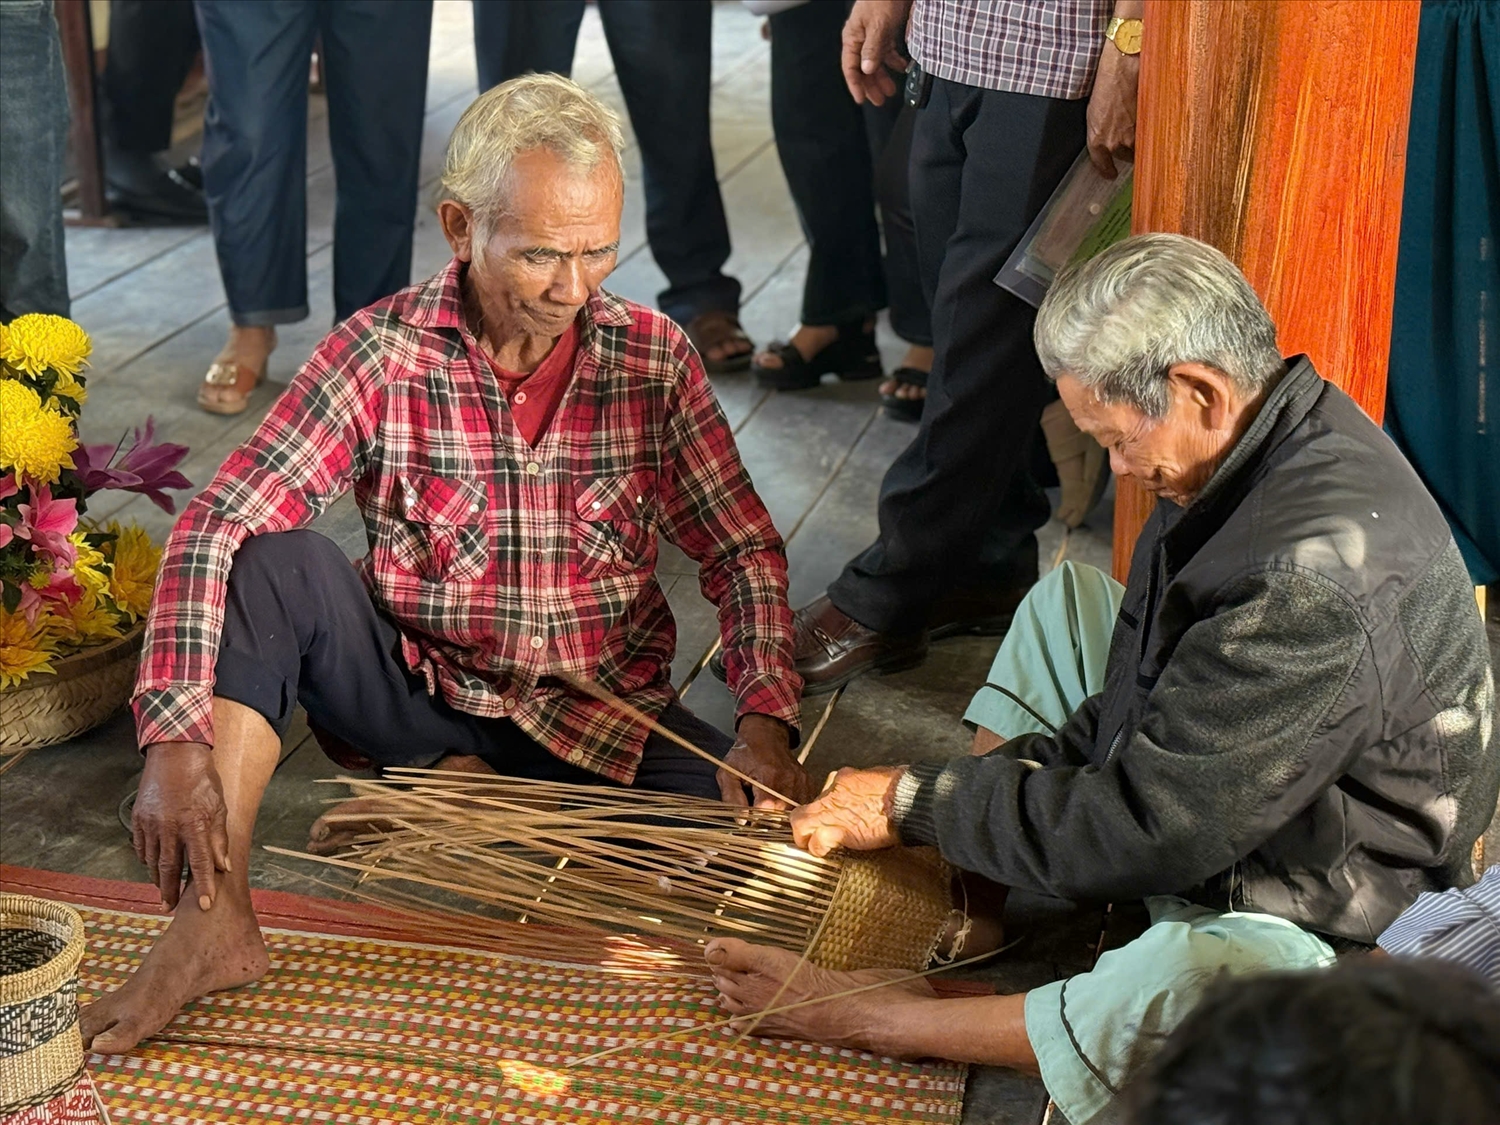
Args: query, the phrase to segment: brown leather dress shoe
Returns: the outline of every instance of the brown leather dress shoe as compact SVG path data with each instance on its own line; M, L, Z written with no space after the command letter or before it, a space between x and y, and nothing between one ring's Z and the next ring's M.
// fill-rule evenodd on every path
M830 692L864 674L876 671L887 673L915 667L926 659L929 639L926 631L902 636L880 633L863 626L837 609L825 594L794 615L794 648L795 668L804 680L804 696L812 696Z

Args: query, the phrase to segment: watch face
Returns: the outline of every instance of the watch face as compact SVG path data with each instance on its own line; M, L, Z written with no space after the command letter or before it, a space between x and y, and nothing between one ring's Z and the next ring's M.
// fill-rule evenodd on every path
M1137 20L1127 20L1122 22L1116 31L1114 38L1115 45L1123 54L1136 54L1141 51L1143 21Z

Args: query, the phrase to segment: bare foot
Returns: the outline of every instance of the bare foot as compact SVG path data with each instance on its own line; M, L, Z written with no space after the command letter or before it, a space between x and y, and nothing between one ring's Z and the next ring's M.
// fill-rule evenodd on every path
M316 855L332 855L360 842L361 837L389 832L397 828L392 818L396 814L391 800L383 797L361 797L341 802L319 817L310 828L307 851ZM454 772L498 776L497 772L478 756L451 754L439 760L432 768ZM410 806L404 802L397 806L404 815Z
M269 968L267 953L250 902L248 885L242 875L221 885L211 910L205 912L199 907L197 893L184 893L169 927L150 950L142 964L123 986L95 1001L79 1014L84 1047L102 1054L123 1054L165 1027L186 1004L211 992L243 986L261 978Z
M884 981L895 981L910 975L902 970L869 970L834 972L800 960L796 954L778 948L754 945L732 937L710 940L705 954L720 992L720 1004L732 1014L751 1017L775 1003L776 1009ZM937 994L925 980L909 980L849 996L843 996L744 1022L756 1035L810 1040L832 1045L889 1053L885 1042L891 1004L901 1000L931 1000Z

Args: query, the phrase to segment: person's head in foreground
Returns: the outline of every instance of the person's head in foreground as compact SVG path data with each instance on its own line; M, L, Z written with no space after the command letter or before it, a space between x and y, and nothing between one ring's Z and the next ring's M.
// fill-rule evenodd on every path
M439 221L456 258L468 264L465 295L476 307L468 310L483 334L496 342L524 337L550 341L562 334L615 266L623 201L622 136L616 115L572 82L557 75L531 75L492 88L463 113L449 141L442 180L447 197L439 206Z
M1160 1048L1125 1094L1130 1125L1495 1125L1500 1122L1500 999L1475 975L1441 962L1356 957L1325 972L1277 973L1225 981L1215 987Z
M1039 310L1034 334L1041 361L1076 423L1107 449L1114 474L1133 478L1151 494L1185 505L1201 490L1286 370L1270 316L1240 271L1217 249L1182 235L1141 235L1110 248L1085 265L1060 274Z

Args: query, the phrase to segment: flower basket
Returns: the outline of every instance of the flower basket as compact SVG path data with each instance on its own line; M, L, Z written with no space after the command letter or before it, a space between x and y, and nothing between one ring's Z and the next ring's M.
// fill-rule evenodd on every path
M92 1083L85 1072L78 1013L78 966L84 950L84 925L78 913L68 906L27 896L0 894L0 1121L20 1123L62 1122L79 1123L104 1120Z
M56 675L29 677L19 684L0 690L0 755L51 745L78 736L103 722L127 702L134 683L145 624L139 621L127 633L113 641L80 651L55 662Z

